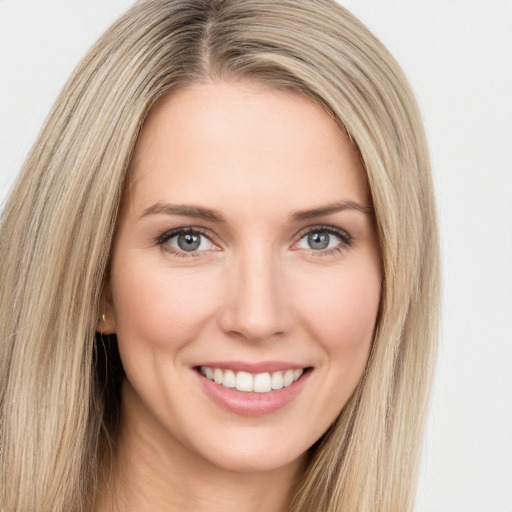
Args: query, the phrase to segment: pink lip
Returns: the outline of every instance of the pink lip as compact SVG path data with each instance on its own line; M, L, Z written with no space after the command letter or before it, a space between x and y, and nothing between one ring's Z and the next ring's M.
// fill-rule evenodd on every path
M273 372L281 370L287 370L292 369L292 370L305 368L305 365L281 361L243 362L245 361L216 361L212 362L203 362L193 366L200 367L219 368L225 370L229 369L235 372L239 371L243 371L254 374L268 372Z
M229 411L239 415L252 416L260 416L274 412L284 407L289 403L300 393L312 371L307 371L296 381L288 387L266 393L246 392L239 391L233 388L228 388L209 380L197 371L195 373L207 395L218 405ZM214 366L212 367L231 369L224 366ZM243 370L236 366L237 371L248 371ZM301 368L303 367L289 367L286 369ZM282 366L278 369L284 369Z

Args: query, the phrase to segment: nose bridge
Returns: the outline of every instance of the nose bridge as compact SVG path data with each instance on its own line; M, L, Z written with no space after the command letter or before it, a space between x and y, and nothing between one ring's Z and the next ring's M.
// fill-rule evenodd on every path
M279 257L268 244L250 244L236 254L229 270L229 280L226 292L226 298L221 316L222 329L227 332L236 333L249 340L261 340L286 331L290 325L289 320L290 314L286 296L284 292L284 278Z

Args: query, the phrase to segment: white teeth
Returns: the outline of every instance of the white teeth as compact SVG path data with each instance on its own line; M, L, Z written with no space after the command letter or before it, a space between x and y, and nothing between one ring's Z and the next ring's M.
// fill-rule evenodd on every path
M268 392L272 390L271 382L271 378L269 373L262 373L254 376L253 383L253 391L260 393L264 393Z
M274 372L272 375L271 383L272 389L276 390L279 389L283 388L284 384L283 380L283 376L281 372Z
M249 392L265 393L287 387L300 378L304 371L303 369L277 371L271 373L267 372L256 374L240 371L235 373L233 370L223 370L219 368L201 367L200 373L210 380L229 388L235 388L240 391Z
M233 388L236 386L236 377L235 373L231 370L225 370L222 384L226 387Z
M244 391L248 392L253 391L253 378L251 374L246 372L237 372L236 379L236 389L240 391Z
M294 375L294 371L292 370L287 370L285 374L284 375L284 387L286 387L290 385L293 381Z
M223 382L223 371L217 368L213 370L213 380L218 384L222 384Z

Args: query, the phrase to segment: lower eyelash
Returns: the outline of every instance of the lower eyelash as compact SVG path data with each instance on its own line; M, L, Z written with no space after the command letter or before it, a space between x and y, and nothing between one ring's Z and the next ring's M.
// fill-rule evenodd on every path
M311 258L320 257L327 257L335 255L337 253L343 253L344 249L348 246L343 245L341 246L337 246L330 249L325 250L321 251L315 251L313 250L309 251L308 257L313 257Z
M199 257L201 253L199 252L192 252L192 251L188 253L184 251L178 251L171 247L166 247L162 244L161 246L163 251L165 251L171 254L176 257L181 258L194 258Z

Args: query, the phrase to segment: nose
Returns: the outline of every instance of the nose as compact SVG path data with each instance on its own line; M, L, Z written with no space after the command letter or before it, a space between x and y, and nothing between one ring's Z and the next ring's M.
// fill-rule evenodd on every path
M250 341L260 341L285 334L293 324L290 298L285 285L285 277L277 257L267 250L249 250L246 254L238 256L227 272L227 277L223 305L220 309L218 318L221 329L228 334L237 336Z

